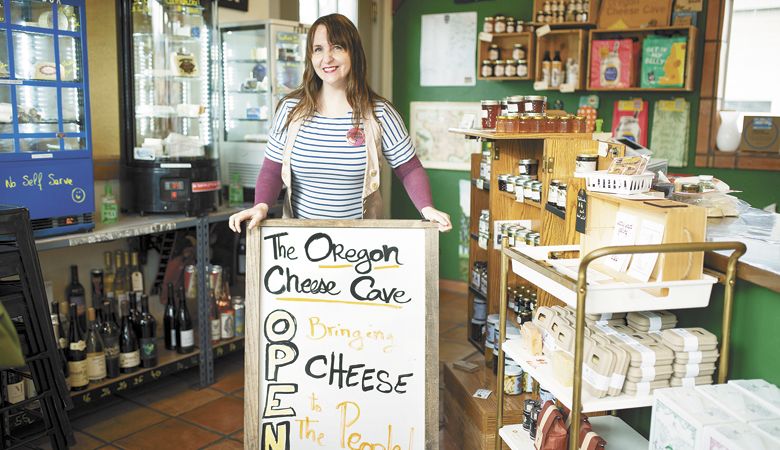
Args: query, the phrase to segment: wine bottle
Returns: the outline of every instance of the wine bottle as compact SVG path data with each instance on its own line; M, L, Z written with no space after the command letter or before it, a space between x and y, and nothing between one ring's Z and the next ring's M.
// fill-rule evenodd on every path
M82 330L78 323L77 314L77 305L74 303L70 303L70 323L68 355L68 366L70 377L70 386L73 391L85 390L88 384L86 344Z
M115 378L120 375L119 356L120 356L119 339L119 328L116 317L113 294L109 293L104 304L105 316L100 332L103 340L106 359L107 378Z
M117 250L114 255L115 261L115 269L113 283L115 297L119 305L127 301L127 294L129 287L126 283L126 271L123 262L122 254L121 250Z
M179 286L178 291L179 305L176 324L176 334L177 352L184 354L194 351L194 332L191 318L188 310L184 292L184 286Z
M226 281L223 281L223 287L221 291L220 298L218 299L221 339L230 339L235 337L235 311L233 309L228 286Z
M132 252L131 257L130 273L131 287L132 291L137 292L144 292L144 283L143 274L140 267L139 262L139 257L138 252Z
M124 273L125 278L124 283L127 288L128 292L132 292L132 274L133 270L130 264L130 252L124 250L123 254L123 258L125 270L125 275Z
M58 313L59 323L58 322L59 332L58 345L61 363L61 368L65 378L66 386L70 391L70 379L67 355L68 343L68 335L66 332L67 327L68 305L64 302L58 302L59 315Z
M71 281L66 290L65 295L65 299L68 304L75 304L77 308L77 315L76 317L80 327L82 335L85 333L86 327L86 313L85 288L79 283L78 276L78 265L70 265L71 275Z
M122 313L122 319L119 338L119 344L120 350L119 359L120 371L123 373L131 373L135 371L140 364L140 353L137 338L130 319L129 310L129 304L126 302L120 305Z
M148 298L147 294L141 294L141 312L139 320L139 327L141 331L140 336L141 366L145 368L155 367L158 360L156 338L156 319L149 313Z
M212 344L220 341L221 334L220 327L220 318L216 299L215 292L212 288L209 292L210 329L210 333Z
M99 324L96 319L96 312L94 308L87 309L87 315L89 326L86 342L87 366L87 376L90 382L99 382L106 378L107 374L106 359L103 340L100 334Z
M106 293L110 292L114 292L114 268L112 254L111 250L104 253L104 266L103 270L104 274L104 290Z
M173 284L169 282L167 285L167 302L165 310L163 323L164 327L164 331L165 349L172 350L177 347L176 342L176 311L175 294Z
M133 326L136 336L139 337L141 333L140 326L140 312L138 306L138 293L134 292L129 292L129 310L130 320Z
M14 370L7 370L6 389L6 394L5 398L8 404L16 404L25 400L24 378Z
M90 272L91 298L91 303L92 307L98 308L102 304L104 297L104 278L102 269L92 269Z

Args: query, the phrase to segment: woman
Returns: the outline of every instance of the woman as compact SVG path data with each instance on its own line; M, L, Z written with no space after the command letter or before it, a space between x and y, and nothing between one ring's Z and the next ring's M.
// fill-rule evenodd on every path
M415 153L411 140L399 115L388 102L370 89L366 79L366 58L357 30L350 20L338 13L318 18L308 32L306 62L302 85L283 100L277 109L270 132L263 165L256 183L255 206L232 215L229 220L229 227L239 233L241 221L249 220L248 229L253 228L266 218L268 208L277 199L283 184L288 188L284 208L285 216L312 219L346 219L377 218L381 209L379 193L380 153L390 164L423 217L438 224L440 232L452 229L449 215L433 208L428 177Z

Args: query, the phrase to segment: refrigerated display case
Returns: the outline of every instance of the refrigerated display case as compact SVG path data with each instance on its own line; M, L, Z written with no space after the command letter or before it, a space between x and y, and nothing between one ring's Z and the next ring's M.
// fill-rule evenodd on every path
M217 17L216 0L117 0L120 59L122 141L120 173L122 210L143 214L168 212L200 215L217 208L219 204L218 152L214 133L219 71L215 40Z
M252 201L256 178L262 163L266 141L275 109L281 99L301 84L304 67L307 27L296 22L277 20L267 20L249 23L226 24L220 26L222 70L222 133L220 145L222 182L225 186L237 178L242 187L245 201Z
M93 229L94 209L92 151L90 121L84 0L0 0L0 203L24 206L29 209L36 237Z

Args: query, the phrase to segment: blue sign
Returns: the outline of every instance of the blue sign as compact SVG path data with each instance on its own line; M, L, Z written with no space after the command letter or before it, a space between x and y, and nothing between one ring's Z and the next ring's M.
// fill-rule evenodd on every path
M79 159L40 160L26 161L4 161L0 173L0 203L22 206L28 208L32 219L60 217L95 212L92 170L92 159Z

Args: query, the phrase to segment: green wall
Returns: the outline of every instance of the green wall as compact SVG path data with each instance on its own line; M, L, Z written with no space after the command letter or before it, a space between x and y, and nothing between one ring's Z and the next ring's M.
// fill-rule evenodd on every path
M393 42L393 101L401 114L408 122L411 101L478 101L482 99L498 99L510 95L533 94L532 83L519 81L510 82L478 81L475 87L419 87L419 67L421 32L421 15L427 14L453 12L478 11L478 29L484 17L502 13L529 20L531 16L532 2L518 2L514 0L496 0L456 5L452 0L408 1L402 2L394 17ZM698 92L690 93L674 93L691 101L691 135L689 145L689 167L671 170L676 173L710 173L730 184L733 188L745 191L738 196L755 206L762 207L774 202L780 203L780 189L775 189L778 185L776 173L764 171L701 169L693 167L698 110ZM440 245L440 278L466 280L458 257L459 215L458 180L469 178L466 171L429 170L435 206L452 216L456 228L453 232L442 235ZM400 183L394 183L392 194L392 217L397 218L419 218L418 214L409 200ZM613 101L632 97L627 93L601 93L599 95L601 105L598 115L605 119L605 128L611 125ZM577 109L579 98L584 92L569 94L546 92L549 101L562 100L566 110L573 112ZM653 103L658 100L672 98L673 94L657 93L642 93L641 97L649 101L650 105L649 123L652 123ZM701 59L703 43L699 41L697 49L698 60L696 65L695 86L699 86ZM698 27L703 31L705 23L702 16Z

